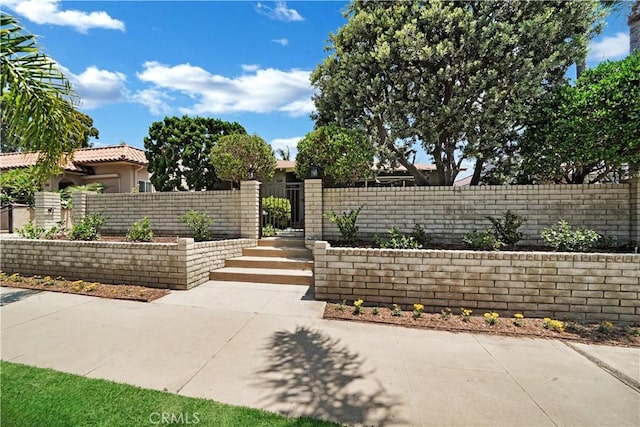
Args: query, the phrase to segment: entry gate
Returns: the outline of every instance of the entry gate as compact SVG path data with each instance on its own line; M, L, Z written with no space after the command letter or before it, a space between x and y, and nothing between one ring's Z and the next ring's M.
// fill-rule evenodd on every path
M260 188L261 196L262 227L270 226L277 230L298 231L304 229L304 183L276 183L262 184Z

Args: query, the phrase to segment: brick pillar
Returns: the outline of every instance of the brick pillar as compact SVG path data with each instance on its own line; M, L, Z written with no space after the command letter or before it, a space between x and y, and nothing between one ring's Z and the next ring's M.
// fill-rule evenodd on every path
M61 221L61 211L60 196L58 193L50 192L35 192L35 206L34 210L35 216L35 224L40 227L47 229L57 225L57 223Z
M87 194L84 192L72 192L72 222L77 223L86 215L87 207Z
M630 240L636 247L640 247L640 177L638 176L630 180L630 215L631 223L630 232L631 230Z
M260 182L254 180L252 181L243 181L240 183L241 199L241 238L259 239L261 214L259 210Z
M304 183L305 233L305 246L312 250L315 240L322 240L323 233L322 226L323 204L322 179L306 179Z

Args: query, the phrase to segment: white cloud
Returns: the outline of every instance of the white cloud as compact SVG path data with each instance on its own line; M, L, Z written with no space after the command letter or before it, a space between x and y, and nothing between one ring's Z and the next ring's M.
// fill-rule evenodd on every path
M242 64L241 67L243 71L248 72L252 72L257 71L260 67L259 65L255 64Z
M94 66L90 66L83 72L79 74L75 74L63 66L60 66L61 71L67 76L74 90L81 97L81 107L85 109L92 109L100 106L106 104L119 102L127 100L129 96L125 83L127 78L123 73L105 70L100 69Z
M276 0L274 8L269 7L259 2L256 6L256 11L261 14L267 16L272 19L288 22L298 21L302 21L305 19L294 9L288 8L285 2L281 0Z
M273 39L272 42L279 44L282 46L288 46L289 42L289 40L285 38L280 38L282 39Z
M309 81L309 71L295 69L286 71L271 68L260 69L234 77L229 77L213 74L202 68L187 63L171 66L155 62L146 62L142 72L137 73L139 80L154 84L153 89L169 92L174 91L188 96L194 100L194 104L179 110L187 114L212 114L249 112L256 113L268 113L276 111L282 111L294 115L304 114L299 111L308 107L313 91Z
M306 99L303 99L294 101L279 108L279 111L286 112L293 117L297 117L309 114L316 110L313 101L309 98Z
M173 110L166 101L174 99L172 97L161 91L154 89L146 89L137 92L132 98L132 100L147 107L152 115L167 115Z
M619 32L612 36L607 36L601 39L600 41L591 43L589 47L589 52L588 59L591 61L601 61L609 59L618 59L625 56L629 53L629 46L630 42L629 35L623 32Z
M278 149L282 149L286 151L287 147L290 153L290 160L295 160L297 152L297 143L304 137L292 137L290 138L279 138L273 139L270 143L274 151Z
M49 24L63 26L69 26L82 33L86 33L89 29L94 28L113 29L123 31L125 30L125 24L121 21L113 18L103 11L86 12L77 10L61 10L60 5L60 0L5 0L4 4L17 13L38 24Z

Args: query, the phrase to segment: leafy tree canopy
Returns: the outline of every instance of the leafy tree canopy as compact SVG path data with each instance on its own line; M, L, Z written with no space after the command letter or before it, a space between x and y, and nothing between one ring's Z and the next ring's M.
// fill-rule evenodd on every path
M628 172L628 168L640 164L640 52L636 52L623 60L615 62L603 62L595 68L584 71L574 86L567 84L550 93L533 111L531 118L518 149L522 158L520 182L582 183L587 182L614 181L624 177Z
M35 166L28 168L17 168L0 173L0 187L2 200L3 202L24 204L33 207L35 204L35 192L42 190L42 183L41 179L42 175Z
M158 191L212 190L218 180L215 171L210 162L210 152L220 138L225 135L236 134L246 134L245 130L240 124L227 122L217 119L185 116L181 117L167 117L162 121L152 123L149 129L149 136L144 138L144 144L149 165L148 170L152 173L151 182Z
M228 135L220 138L217 144L211 150L211 163L216 171L220 179L234 182L235 183L252 178L251 175L256 179L263 182L268 182L273 178L277 163L271 146L265 141L257 135L245 135L237 134L235 135Z
M60 172L60 165L64 163L64 157L78 148L77 142L82 139L82 129L78 114L74 106L76 97L67 79L61 72L57 64L41 51L35 36L26 31L12 15L0 12L0 94L2 101L2 137L11 139L22 151L36 151L42 153L37 171L45 177Z
M440 181L449 185L453 183L464 158L490 158L500 153L504 146L513 139L531 107L547 88L561 81L568 67L586 52L587 41L598 28L599 11L596 0L575 2L499 1L387 1L355 0L346 11L348 22L330 37L330 55L312 72L311 81L318 91L314 99L317 111L316 119L320 125L333 122L349 127L360 127L371 135L381 158L389 157L398 161L414 175L418 184L428 184L428 179L409 162L405 154L413 144L419 143L434 160Z
M317 167L319 175L324 181L324 186L345 186L352 185L357 181L371 177L373 173L372 168L375 152L374 148L361 131L339 127L335 125L326 125L318 128L307 134L298 144L298 153L296 159L296 175L302 179L311 177L311 166Z

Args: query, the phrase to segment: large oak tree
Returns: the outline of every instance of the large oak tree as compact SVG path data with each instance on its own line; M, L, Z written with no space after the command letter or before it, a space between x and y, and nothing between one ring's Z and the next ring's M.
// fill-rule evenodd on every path
M381 157L398 161L415 177L418 184L428 184L428 178L413 166L405 155L413 144L419 143L435 162L440 182L450 185L454 182L464 158L478 158L476 170L481 170L483 160L498 156L516 135L529 110L548 88L561 81L568 67L586 52L587 41L598 27L599 13L596 1L539 2L535 1L385 1L357 0L345 11L348 22L330 37L330 54L312 73L311 80L318 92L314 97L318 125L334 122L347 127L360 127L370 135Z

